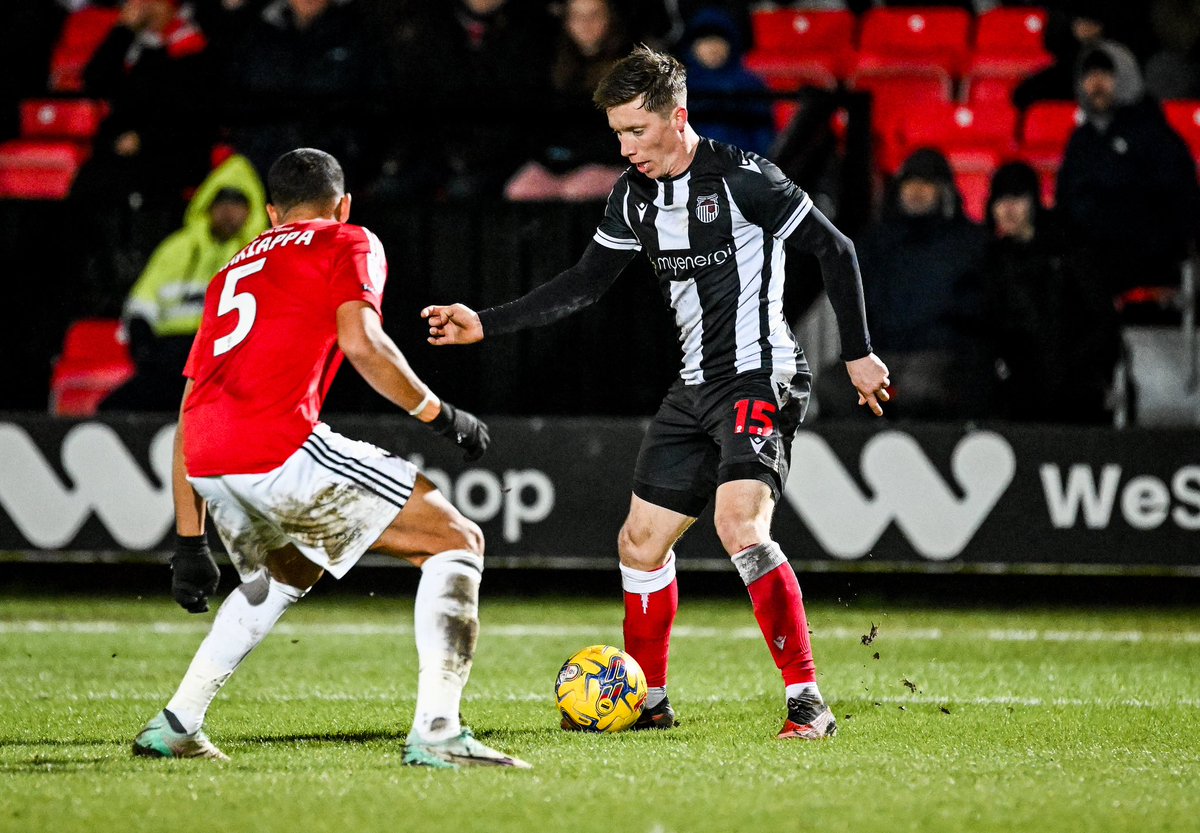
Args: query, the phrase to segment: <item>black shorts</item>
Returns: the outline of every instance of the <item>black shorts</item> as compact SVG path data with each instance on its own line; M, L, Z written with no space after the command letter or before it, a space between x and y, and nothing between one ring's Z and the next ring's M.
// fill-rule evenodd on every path
M786 383L774 382L767 374L750 373L723 380L689 386L678 380L670 389L644 437L636 464L634 494L645 501L693 517L698 516L721 483L749 478L769 484L777 501L787 478L792 441L807 408L812 376L804 369Z

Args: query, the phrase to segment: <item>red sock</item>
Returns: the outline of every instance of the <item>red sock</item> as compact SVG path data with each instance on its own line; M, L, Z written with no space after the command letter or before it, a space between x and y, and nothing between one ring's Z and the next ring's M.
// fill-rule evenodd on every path
M622 567L625 611L624 624L624 649L642 666L649 688L666 686L667 678L670 633L678 607L678 588L674 573L673 559L667 566L651 573L635 571Z
M781 671L785 685L815 682L815 671L806 617L800 587L794 571L789 563L785 562L748 585L747 589L752 600L755 616L777 666Z

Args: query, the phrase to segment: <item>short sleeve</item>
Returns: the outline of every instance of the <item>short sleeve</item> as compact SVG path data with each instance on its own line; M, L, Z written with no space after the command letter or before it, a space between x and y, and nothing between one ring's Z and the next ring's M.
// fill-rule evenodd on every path
M219 272L210 283L205 293L204 313L197 331L192 343L182 375L187 378L195 379L199 370L199 366L203 359L202 353L212 351L211 322L218 300L219 286L223 288L224 280L218 280L223 274Z
M339 228L339 245L335 255L329 287L331 305L335 309L345 303L353 301L365 301L382 315L382 295L387 276L387 264L382 243L371 231L362 227L344 225Z
M643 247L628 222L626 204L629 191L628 175L623 175L618 181L609 196L604 217L599 225L593 238L598 244L610 249L619 250L639 251Z
M197 364L199 360L197 354L198 350L198 346L202 341L198 334L194 339L188 355L182 375L186 378L194 379L197 372Z
M795 184L771 161L752 153L745 153L736 170L728 178L733 197L745 217L766 230L774 237L783 240L790 236L813 208L812 198Z

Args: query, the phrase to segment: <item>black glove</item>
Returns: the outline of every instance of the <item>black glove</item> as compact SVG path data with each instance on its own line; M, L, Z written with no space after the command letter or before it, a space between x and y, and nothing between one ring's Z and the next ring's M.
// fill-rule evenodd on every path
M464 460L469 462L479 459L485 452L490 442L487 426L483 421L466 411L454 407L443 400L438 416L426 424L434 432L451 440L464 450Z
M203 613L208 611L207 597L217 591L220 576L219 569L211 554L205 536L176 536L175 552L170 561L172 572L172 594L177 603L190 613Z

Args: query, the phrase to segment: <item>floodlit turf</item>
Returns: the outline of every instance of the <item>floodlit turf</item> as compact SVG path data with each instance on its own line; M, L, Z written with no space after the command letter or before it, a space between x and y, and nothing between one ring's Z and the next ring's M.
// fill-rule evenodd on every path
M810 613L823 689L842 725L838 738L820 743L773 740L782 719L780 686L746 602L688 601L686 591L673 649L671 696L683 724L670 732L591 736L560 732L550 690L562 659L586 643L620 641L620 606L613 602L484 600L482 640L463 713L483 740L533 762L533 772L486 769L439 773L401 767L402 742L414 703L415 665L408 599L321 597L299 604L228 685L209 715L208 733L234 760L230 763L133 759L128 744L143 722L165 703L212 616L191 617L164 601L0 598L0 831L339 831L519 831L529 833L748 831L973 831L1195 831L1200 829L1200 645L1195 612L963 611L812 604ZM860 642L874 621L880 631L872 646Z

